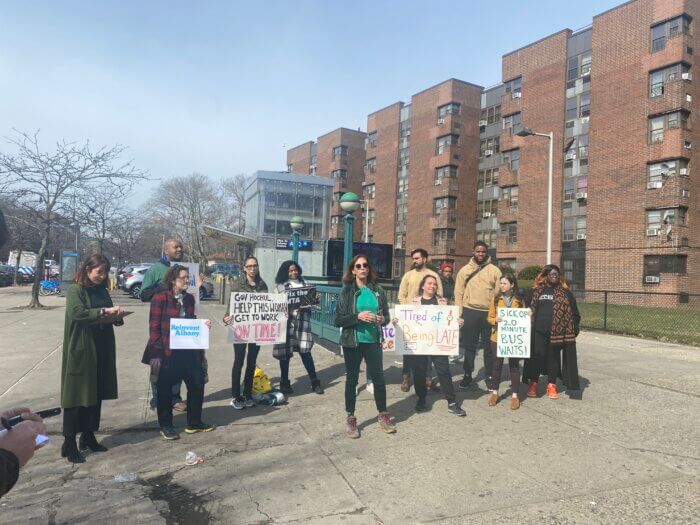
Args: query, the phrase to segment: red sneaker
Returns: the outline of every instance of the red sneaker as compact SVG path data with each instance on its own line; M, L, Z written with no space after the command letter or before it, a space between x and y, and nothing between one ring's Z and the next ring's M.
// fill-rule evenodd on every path
M537 397L537 382L533 381L529 383L529 387L527 392L527 396L530 397Z
M547 396L551 399L555 400L558 399L558 396L556 384L550 384L552 383L548 384L546 390Z

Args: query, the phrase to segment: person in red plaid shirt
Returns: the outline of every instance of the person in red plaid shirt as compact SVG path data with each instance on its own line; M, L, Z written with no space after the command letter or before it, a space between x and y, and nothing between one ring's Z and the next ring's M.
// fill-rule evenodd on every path
M163 280L167 290L153 296L150 307L149 339L141 362L150 366L152 377L157 377L157 411L161 437L166 440L176 440L180 437L173 427L173 417L171 393L172 385L179 381L184 381L187 388L187 425L184 433L210 432L215 427L203 422L201 418L205 382L203 365L204 350L177 350L173 352L170 348L170 319L175 318L194 319L195 300L193 295L187 293L189 276L187 268L174 264L168 270ZM206 325L211 328L211 323L207 319Z

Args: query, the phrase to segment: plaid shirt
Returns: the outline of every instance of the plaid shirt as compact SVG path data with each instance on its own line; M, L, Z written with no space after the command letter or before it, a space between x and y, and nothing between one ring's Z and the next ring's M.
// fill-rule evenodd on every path
M311 308L302 308L289 313L287 325L287 342L273 345L273 357L280 359L290 358L295 351L299 353L309 353L314 345L314 341L311 326ZM277 287L277 292L281 293L290 288L289 282ZM303 284L307 284L302 280Z
M169 346L170 318L180 318L180 305L175 299L172 289L154 295L150 304L149 329L149 339L142 358L142 363L149 364L151 359L158 358L163 360L162 366L167 368L168 360L172 353ZM194 312L195 304L194 296L185 292L183 300L185 311L185 318L196 319Z

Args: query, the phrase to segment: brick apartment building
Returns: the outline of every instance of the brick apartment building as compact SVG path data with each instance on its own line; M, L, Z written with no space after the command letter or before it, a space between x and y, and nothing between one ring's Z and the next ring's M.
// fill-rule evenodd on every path
M524 127L553 136L553 261L561 265L565 278L580 290L641 290L677 293L700 292L697 276L700 263L700 182L693 169L700 129L697 113L699 72L696 51L700 51L700 2L696 0L633 0L594 17L592 25L576 32L566 29L502 56L502 84L486 89L453 78L413 96L410 105L400 102L368 115L365 152L358 152L365 165L363 184L370 211L369 236L373 241L395 245L399 272L411 247L424 246L436 260L454 260L458 266L467 261L474 239L485 240L500 263L518 269L545 261L548 148L547 137L517 135ZM287 153L297 172L296 149L312 149L307 143Z
M345 224L343 218L345 214L340 207L339 202L341 197L347 192L353 192L361 197L363 188L365 157L365 141L366 133L358 130L353 130L341 127L318 138L316 142L311 141L287 150L287 171L300 174L309 174L333 179L335 183L333 190L333 203L330 220L330 239L343 239ZM362 238L361 228L355 226L352 237L356 241ZM363 218L364 209L355 213L357 219ZM372 216L370 211L370 221Z

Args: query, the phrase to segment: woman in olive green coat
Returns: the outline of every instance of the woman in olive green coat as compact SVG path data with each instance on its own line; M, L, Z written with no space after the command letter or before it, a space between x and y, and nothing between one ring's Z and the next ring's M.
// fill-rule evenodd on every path
M113 325L122 325L121 315L125 312L121 306L114 307L106 287L106 281L110 267L109 261L102 255L91 255L81 266L72 285L67 290L61 381L61 404L63 408L63 434L65 440L60 454L74 464L86 461L76 446L76 434L81 432L79 450L106 451L106 447L97 442L94 433L99 427L102 400L117 398L117 386L115 340ZM109 322L108 316L118 316L119 320Z

